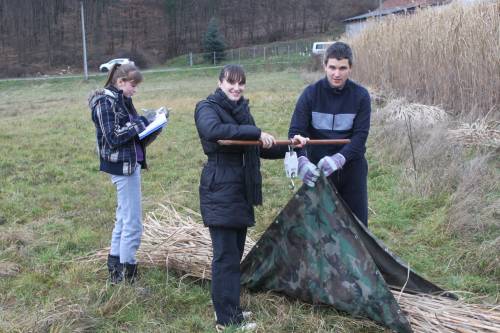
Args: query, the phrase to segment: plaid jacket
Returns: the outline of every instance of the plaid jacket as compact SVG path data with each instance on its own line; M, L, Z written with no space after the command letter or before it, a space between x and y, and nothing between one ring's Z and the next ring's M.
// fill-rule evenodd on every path
M133 173L137 164L137 155L134 140L136 140L138 133L142 132L148 124L147 118L138 115L130 100L123 96L122 92L111 88L95 90L89 97L89 106L91 110L92 118L96 128L97 148L100 159L100 170L115 175L129 175ZM143 168L147 168L146 161L146 154L144 142L139 142L143 149L144 155ZM132 122L130 114L134 120Z

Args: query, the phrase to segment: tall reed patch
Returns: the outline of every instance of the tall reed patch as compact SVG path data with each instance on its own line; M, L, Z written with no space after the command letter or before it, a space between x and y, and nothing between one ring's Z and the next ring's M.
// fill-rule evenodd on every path
M444 211L441 230L452 237L456 238L464 249L476 249L469 254L457 250L456 258L464 262L464 272L473 271L497 277L500 272L500 262L497 257L500 239L500 227L498 220L500 209L500 180L498 152L500 147L500 1L496 0L467 5L456 3L446 6L420 10L413 15L385 17L379 22L374 22L364 31L347 42L353 46L355 79L389 96L373 112L369 152L377 161L388 166L403 166L404 172L398 182L401 197L428 199L431 205Z
M489 1L471 5L463 5L456 3L442 7L419 10L415 15L385 17L379 22L375 22L368 28L348 42L352 45L355 53L354 73L357 80L403 96L411 101L440 106L456 115L472 114L473 117L487 114L496 115L500 101L500 1Z

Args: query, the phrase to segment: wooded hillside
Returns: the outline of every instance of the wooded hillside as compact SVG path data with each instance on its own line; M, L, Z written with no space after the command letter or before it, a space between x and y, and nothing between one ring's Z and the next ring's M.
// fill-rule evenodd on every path
M365 12L376 7L379 0L302 0L274 1L258 0L248 1L226 0L83 0L84 7L89 68L94 70L98 64L112 57L130 56L144 63L156 63L183 53L200 51L203 37L210 18L216 17L228 46L232 48L253 44L308 36L320 33L328 33L336 21ZM80 0L53 0L49 1L29 0L0 0L0 77L28 75L69 66L81 68L83 54L80 13Z

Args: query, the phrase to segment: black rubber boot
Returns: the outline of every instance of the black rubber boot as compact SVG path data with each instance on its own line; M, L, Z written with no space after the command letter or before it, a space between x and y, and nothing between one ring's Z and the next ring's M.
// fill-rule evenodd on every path
M129 282L129 283L133 284L137 278L137 264L133 264L125 263L124 266L124 275L125 281Z
M109 280L111 284L117 284L122 282L123 280L123 264L120 263L120 258L117 256L108 255L108 259L107 263L108 269L110 276L109 275Z

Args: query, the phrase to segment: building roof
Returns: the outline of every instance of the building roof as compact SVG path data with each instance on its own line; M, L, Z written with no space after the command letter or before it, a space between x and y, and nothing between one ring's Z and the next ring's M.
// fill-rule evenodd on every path
M379 8L373 11L360 15L343 20L344 23L349 23L357 21L363 21L371 17L384 16L413 10L417 7L426 6L437 5L445 3L450 1L424 0L386 0Z
M386 0L381 4L380 9L385 9L399 7L403 7L411 5L425 5L430 3L434 1L426 0Z

